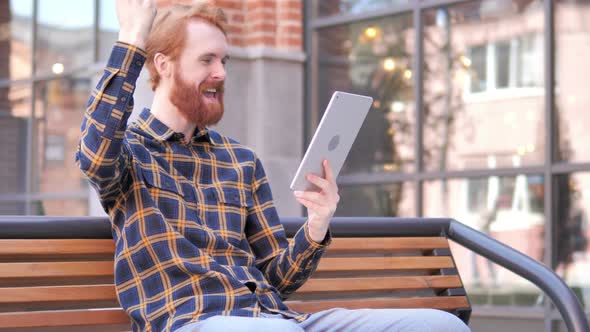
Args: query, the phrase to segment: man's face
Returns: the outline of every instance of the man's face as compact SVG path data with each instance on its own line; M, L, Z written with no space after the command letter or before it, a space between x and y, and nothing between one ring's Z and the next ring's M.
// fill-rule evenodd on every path
M179 58L174 64L174 70L171 85L170 100L185 118L199 127L203 127L215 124L221 120L224 110L223 95L225 75L225 64L227 60L227 52L228 48L226 38L220 30L210 24L197 20L192 20L187 25L187 37L185 47Z

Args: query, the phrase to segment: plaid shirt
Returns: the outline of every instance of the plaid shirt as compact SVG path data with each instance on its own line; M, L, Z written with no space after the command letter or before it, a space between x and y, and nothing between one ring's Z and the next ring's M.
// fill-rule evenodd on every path
M226 315L258 317L263 309L302 321L309 316L289 310L282 300L302 285L315 269L330 237L320 244L310 239L306 223L291 241L287 240L272 200L271 190L261 163L253 151L212 130L204 129L196 130L189 143L184 143L182 134L176 133L153 116L149 109L143 109L137 122L127 127L127 120L132 111L135 83L145 61L145 51L119 41L114 47L103 76L90 96L81 129L82 136L76 156L77 163L99 194L103 207L109 214L116 246L115 263L115 281L119 302L131 318L134 331L173 331L192 321L202 320L215 315Z

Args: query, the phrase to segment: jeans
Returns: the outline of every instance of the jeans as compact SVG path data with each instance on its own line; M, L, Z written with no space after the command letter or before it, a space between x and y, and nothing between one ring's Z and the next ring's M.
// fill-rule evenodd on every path
M225 316L215 316L198 322L190 323L174 332L210 332L214 331L241 332L304 332L350 332L354 331L371 332L383 331L442 332L467 332L471 330L455 315L443 311L432 309L365 309L351 310L336 308L312 314L307 320L300 323L292 319L285 318L279 314L262 313L260 318Z

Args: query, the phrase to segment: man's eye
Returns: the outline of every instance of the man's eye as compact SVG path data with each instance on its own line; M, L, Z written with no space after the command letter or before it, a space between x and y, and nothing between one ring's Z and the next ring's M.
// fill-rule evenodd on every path
M209 64L211 63L211 59L207 59L209 58L205 59L202 59L201 62L205 64Z

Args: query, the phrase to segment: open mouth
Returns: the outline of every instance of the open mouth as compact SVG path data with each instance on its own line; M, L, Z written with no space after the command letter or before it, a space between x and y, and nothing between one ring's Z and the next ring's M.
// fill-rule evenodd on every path
M218 94L218 93L217 89L213 88L207 88L209 89L205 89L202 94L203 94L204 97L212 99L216 99Z

